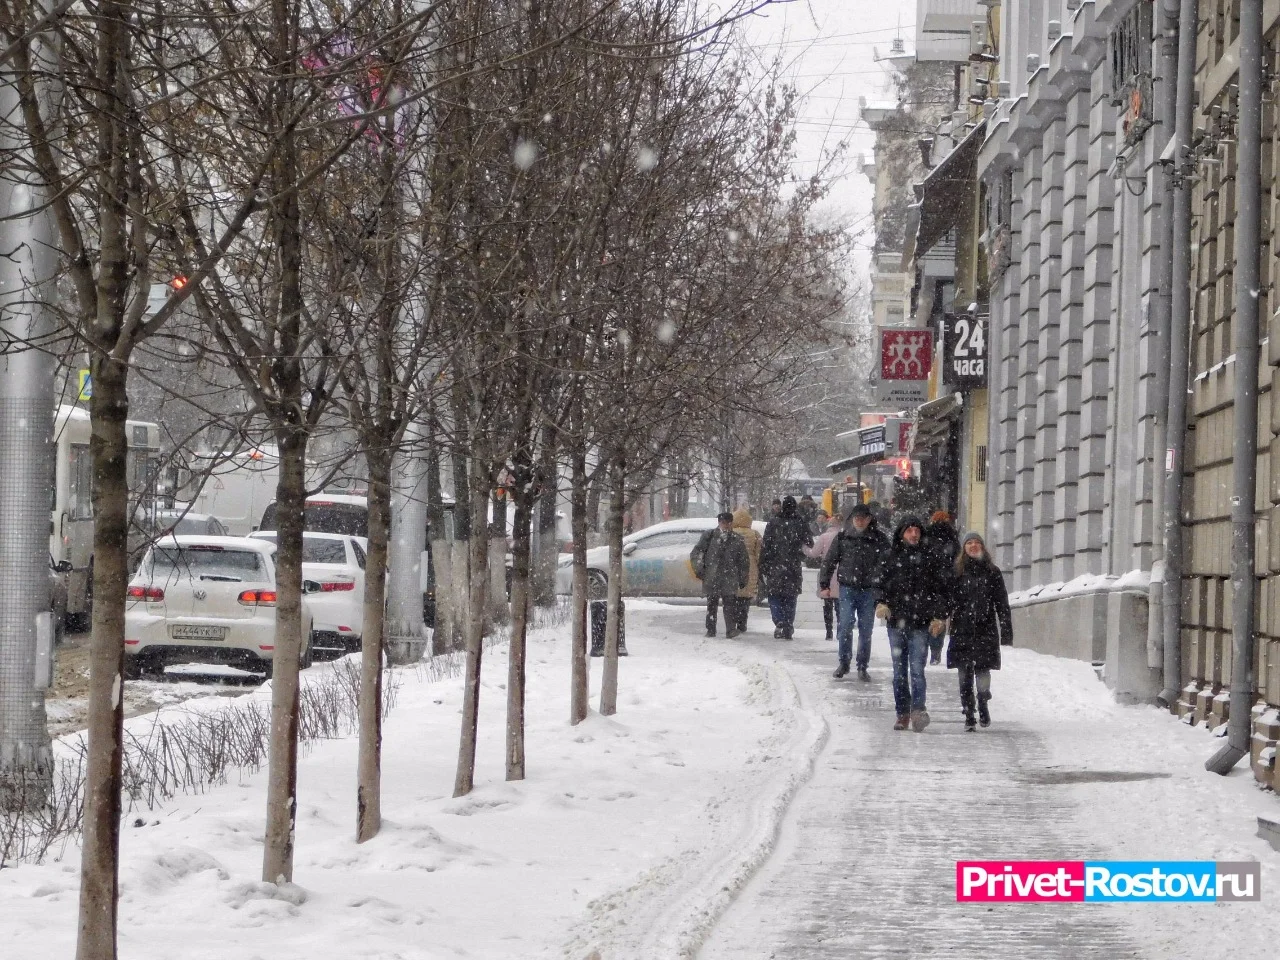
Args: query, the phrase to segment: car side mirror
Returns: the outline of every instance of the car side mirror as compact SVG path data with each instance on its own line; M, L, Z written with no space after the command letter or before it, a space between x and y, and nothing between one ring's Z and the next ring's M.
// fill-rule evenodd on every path
M302 583L302 592L304 595L322 592L322 588L319 582L312 580L304 580Z
M61 574L68 574L72 572L74 568L72 562L65 560L56 562L53 568L56 573Z
M629 555L635 552L638 548L638 543L632 542L624 545L622 551L623 555Z

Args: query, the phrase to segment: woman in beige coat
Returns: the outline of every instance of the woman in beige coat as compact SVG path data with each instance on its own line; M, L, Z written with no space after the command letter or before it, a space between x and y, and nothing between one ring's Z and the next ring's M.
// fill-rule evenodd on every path
M753 528L751 514L747 508L741 507L733 513L733 531L741 536L746 545L749 561L748 584L737 593L737 629L745 632L750 607L758 592L759 578L759 564L762 548L762 536Z

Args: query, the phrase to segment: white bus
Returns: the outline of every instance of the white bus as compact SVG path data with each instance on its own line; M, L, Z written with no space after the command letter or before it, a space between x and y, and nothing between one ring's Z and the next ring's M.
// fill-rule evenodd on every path
M83 619L91 610L93 555L92 471L89 445L91 432L88 410L64 405L59 407L55 419L56 462L51 521L50 554L52 562L68 561L72 570L67 576L67 615ZM126 431L128 445L127 476L130 495L130 516L150 516L153 510L160 462L160 427L156 423L128 420ZM142 531L131 524L130 544Z

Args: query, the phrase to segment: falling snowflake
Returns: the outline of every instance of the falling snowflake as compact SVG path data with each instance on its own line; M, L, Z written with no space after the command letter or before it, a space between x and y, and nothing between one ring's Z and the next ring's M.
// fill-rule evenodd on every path
M530 169L538 158L540 151L538 145L530 141L520 141L516 146L513 153L513 161L517 168L523 171Z
M645 173L652 171L656 166L658 162L658 155L656 151L649 147L643 147L638 150L635 162L635 165L638 172Z
M676 331L676 327L674 322L668 319L664 319L659 325L657 331L657 337L661 342L668 343L673 339Z

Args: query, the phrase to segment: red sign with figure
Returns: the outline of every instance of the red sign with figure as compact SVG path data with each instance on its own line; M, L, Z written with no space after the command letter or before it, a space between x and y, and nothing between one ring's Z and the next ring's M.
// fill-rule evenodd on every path
M921 329L893 329L881 328L881 380L927 380L930 374L933 348L933 331Z

